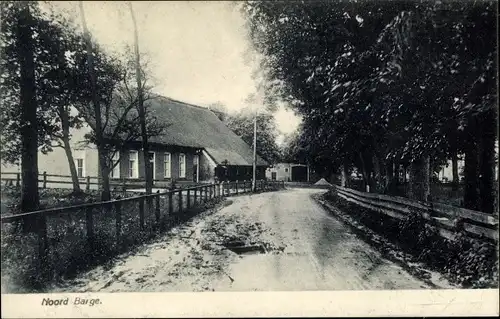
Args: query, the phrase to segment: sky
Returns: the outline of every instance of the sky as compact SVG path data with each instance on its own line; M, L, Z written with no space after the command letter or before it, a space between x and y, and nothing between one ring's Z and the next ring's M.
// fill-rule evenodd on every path
M187 1L165 2L133 1L132 5L137 19L140 49L149 61L156 92L169 97L190 103L205 106L217 102L222 102L231 113L246 107L253 107L245 101L249 95L256 92L256 81L251 77L256 69L255 54L248 39L243 15L232 2L201 1L191 2ZM127 2L115 1L83 1L88 26L94 38L109 51L119 52L126 45L133 45L133 27ZM283 133L290 133L296 129L300 121L292 112L281 106L275 115L279 130ZM73 18L79 26L81 22L78 2L63 1L50 3L46 6ZM261 104L257 101L255 107Z

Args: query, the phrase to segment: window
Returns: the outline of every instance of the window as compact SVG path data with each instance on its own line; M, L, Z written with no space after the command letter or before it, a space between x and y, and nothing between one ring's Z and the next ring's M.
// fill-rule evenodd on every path
M132 178L138 178L138 152L136 151L130 151L129 154L129 177Z
M79 158L80 159L75 159L75 164L77 172L77 176L81 178L82 177L84 177L84 170L83 159Z
M185 156L184 154L179 154L179 178L185 178L186 169L186 165Z
M112 170L111 171L111 178L120 178L120 168L119 157L120 157L119 153L115 153L112 159L112 161L111 165L114 166Z
M288 172L288 168L285 168L285 172L287 173Z
M165 153L164 156L164 177L167 178L171 178L171 154L169 153Z

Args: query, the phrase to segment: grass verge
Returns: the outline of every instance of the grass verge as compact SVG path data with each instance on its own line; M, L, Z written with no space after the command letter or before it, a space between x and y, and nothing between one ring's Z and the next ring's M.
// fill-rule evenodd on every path
M165 202L161 203L160 220L156 221L155 214L146 212L144 223L145 227L141 229L137 205L132 204L122 207L122 228L121 235L117 236L114 209L94 211L94 241L88 242L86 234L85 211L79 211L53 216L47 219L48 231L49 253L48 258L49 269L47 277L41 275L40 261L38 257L38 244L36 234L23 234L20 225L12 224L2 225L1 244L1 260L2 282L2 293L29 293L44 292L51 283L73 278L80 273L101 264L108 264L117 256L122 253L132 251L140 246L156 240L162 233L199 215L213 213L228 202L221 199L211 199L181 213L168 214L168 206ZM174 203L174 212L178 211L178 203Z

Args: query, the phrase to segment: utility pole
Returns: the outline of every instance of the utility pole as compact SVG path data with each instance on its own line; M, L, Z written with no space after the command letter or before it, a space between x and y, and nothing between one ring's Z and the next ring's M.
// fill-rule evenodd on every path
M253 172L252 187L252 191L255 192L256 190L256 147L257 139L256 141L257 125L257 109L255 110L254 123L254 127L253 146Z

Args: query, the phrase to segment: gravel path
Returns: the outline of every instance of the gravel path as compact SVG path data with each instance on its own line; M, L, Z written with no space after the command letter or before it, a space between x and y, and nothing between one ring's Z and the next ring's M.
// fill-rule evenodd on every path
M130 292L189 291L243 291L338 290L415 289L430 288L428 284L410 274L400 266L383 258L380 253L352 233L349 228L332 216L313 200L311 196L325 191L316 189L293 189L277 192L243 196L231 198L232 204L209 216L200 216L182 227L172 230L156 243L141 247L136 253L122 256L109 267L99 267L61 285L52 288L52 292ZM264 247L260 253L237 254L223 246L225 242L240 241L246 245ZM447 281L432 272L433 284L440 288L454 288Z

